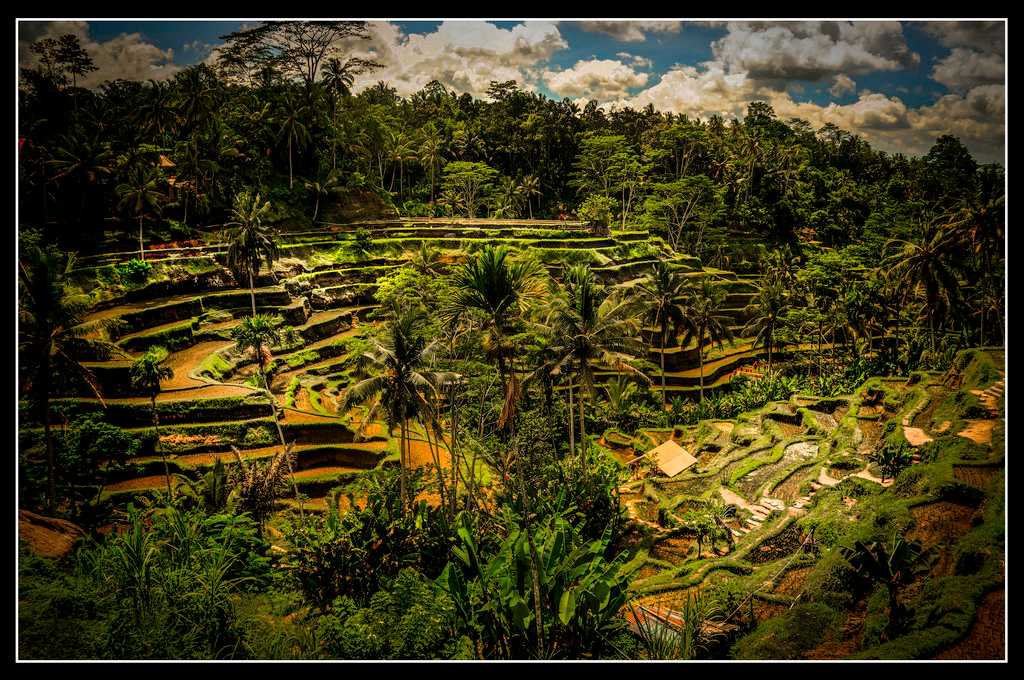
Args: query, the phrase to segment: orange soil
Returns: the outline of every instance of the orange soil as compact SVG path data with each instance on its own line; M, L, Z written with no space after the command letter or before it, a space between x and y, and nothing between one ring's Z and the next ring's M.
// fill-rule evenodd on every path
M206 385L202 381L189 377L189 373L197 367L208 357L214 353L235 345L230 341L215 340L215 341L202 342L185 349L169 354L165 365L173 370L174 375L171 379L161 383L162 389L197 386Z
M413 439L409 439L407 443L409 449L410 461L411 467L419 467L429 465L433 465L434 461L430 448L426 441ZM438 455L442 467L447 467L450 463L450 458L449 453L444 446L438 447L435 442L434 450Z
M957 434L959 436L967 438L978 444L986 445L991 443L993 429L995 424L994 420L986 419L988 420L967 420L968 427Z
M680 563L686 559L686 556L690 549L696 542L693 537L685 536L677 536L659 541L651 548L650 555L652 558L668 562L674 564ZM702 547L702 557L713 554L710 548L710 541L706 541Z
M295 476L296 480L303 480L323 475L326 476L332 474L339 474L351 472L360 472L359 468L336 466L330 466L326 467L319 467L295 472Z
M903 429L905 437L910 444L915 447L920 446L928 442L932 441L932 438L925 433L922 429L917 427L903 426Z
M166 488L166 479L164 475L155 475L126 480L107 485L105 491L110 492L137 491L148 490L158 488Z
M19 538L25 541L33 552L44 557L53 558L60 558L70 553L77 540L85 534L84 530L76 525L65 520L43 516L21 509L18 514L19 518Z

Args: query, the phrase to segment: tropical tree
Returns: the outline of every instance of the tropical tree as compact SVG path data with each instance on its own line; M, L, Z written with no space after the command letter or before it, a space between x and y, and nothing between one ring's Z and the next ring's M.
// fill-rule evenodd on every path
M642 372L632 366L642 347L636 338L639 326L635 300L621 293L610 293L598 285L588 265L575 265L563 273L564 297L560 304L556 304L552 324L555 336L560 342L560 353L566 365L571 366L579 385L579 421L584 460L587 452L586 430L584 417L586 396L596 397L595 370L599 364L620 371L626 371L642 377Z
M440 135L434 129L428 129L418 149L418 159L421 165L428 170L430 181L430 203L433 204L435 195L435 180L438 167L443 161L443 141Z
M408 445L410 421L420 417L428 407L428 401L445 379L445 374L428 369L440 347L439 340L427 342L418 331L423 319L418 314L406 312L396 305L392 309L393 317L382 340L371 339L371 349L362 355L363 365L372 375L356 383L346 390L340 406L343 412L358 404L368 404L364 423L372 422L382 409L390 432L397 426L400 431L401 494L405 511L412 507L407 488L407 471L412 463Z
M859 576L871 582L883 584L887 588L889 603L889 622L887 627L890 637L899 631L906 617L906 610L898 598L900 589L912 581L917 573L923 570L927 565L924 559L928 554L918 541L907 541L896 532L889 543L876 542L864 543L858 540L852 548L846 547L841 548L843 556Z
M544 293L545 272L539 262L531 259L514 262L509 261L510 250L504 246L495 247L487 245L479 254L457 269L452 276L453 293L449 304L442 312L442 317L453 329L461 324L481 329L485 334L484 349L491 360L496 362L504 388L505 403L499 425L503 427L508 422L518 396L519 384L514 372L508 369L508 361L514 350L507 338L513 331L513 322L524 314L532 301L539 299Z
M688 281L678 272L673 272L666 262L659 260L652 265L652 270L644 280L637 285L637 294L645 309L644 322L658 327L660 371L662 387L663 409L667 403L667 392L665 376L665 351L668 345L670 328L674 339L686 325L685 308L683 301L688 291Z
M753 334L754 340L753 346L763 345L768 351L768 371L772 368L773 348L777 347L778 334L782 326L787 304L786 294L781 284L773 281L763 284L747 306L745 312L752 315L751 319L743 326L742 333L745 337Z
M693 289L688 297L686 317L688 321L685 335L682 341L682 346L686 346L692 341L696 340L699 359L700 383L700 401L704 400L704 343L710 343L722 348L725 340L732 341L733 335L728 325L731 319L719 314L727 294L722 287L715 284L706 277Z
M941 311L953 309L960 299L960 284L950 259L957 247L958 241L954 230L940 228L934 224L925 229L920 241L916 242L894 239L886 243L886 251L895 251L882 263L893 279L903 284L904 298L918 287L923 288L932 351L935 350L936 319Z
M489 192L498 176L498 171L484 163L460 161L452 161L445 165L443 172L442 185L443 189L450 191L458 197L460 205L465 208L467 217L471 218L475 217L482 197Z
M527 175L519 182L517 190L526 200L530 219L533 220L531 198L534 196L540 197L542 194L539 179L534 175Z
M131 215L139 220L139 237L140 259L144 260L143 228L143 221L147 213L151 211L156 212L160 211L160 205L164 197L159 188L162 178L158 169L136 166L130 172L127 181L117 186L116 191L120 198L119 209L127 209Z
M262 202L259 193L252 194L248 191L244 191L236 196L232 214L233 221L224 225L232 228L227 235L229 245L226 257L228 266L240 280L243 274L247 275L251 294L252 316L256 315L254 278L264 261L271 270L278 251L272 231L263 225L263 220L272 208L269 201Z
M75 263L74 255L67 256L55 248L33 245L26 248L18 267L20 290L19 298L20 366L22 373L21 388L27 395L36 418L43 425L47 464L47 507L52 511L56 506L56 464L49 404L53 392L60 382L84 384L102 403L100 384L93 373L82 364L84 360L104 359L123 352L111 343L86 337L98 324L83 325L88 306L83 299L69 295L66 289L66 280Z
M257 363L257 372L271 406L271 414L275 424L283 452L287 446L279 418L277 401L270 389L265 369L267 364L271 359L271 347L281 342L282 334L280 328L282 319L278 316L263 314L255 314L243 319L241 323L232 329L231 334L236 343L236 350L242 353L252 353ZM295 479L290 455L285 454L284 459L287 463L295 494L296 500L299 504L300 515L303 511L302 501Z
M312 220L315 223L319 208L319 203L321 198L328 195L330 191L340 185L340 177L338 173L332 171L326 178L313 180L304 180L304 187L314 196L315 202Z
M288 150L289 170L289 189L293 187L294 182L293 169L293 148L298 147L308 142L310 138L309 130L303 122L309 113L308 108L300 103L290 94L286 94L281 103L280 109L275 119L278 125L278 139L286 142Z
M173 378L173 370L164 364L167 358L167 351L161 347L152 347L131 365L131 383L134 388L143 392L145 396L150 397L155 436L155 446L159 451L164 464L168 495L172 495L169 467L166 456L160 443L159 426L159 417L156 405L156 398L160 392L160 382Z

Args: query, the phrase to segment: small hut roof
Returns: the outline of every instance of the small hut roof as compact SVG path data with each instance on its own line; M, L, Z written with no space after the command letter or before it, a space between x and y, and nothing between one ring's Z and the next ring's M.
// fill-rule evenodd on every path
M660 470L669 477L673 477L697 462L697 460L682 447L674 441L670 439L647 453L646 456L654 457Z

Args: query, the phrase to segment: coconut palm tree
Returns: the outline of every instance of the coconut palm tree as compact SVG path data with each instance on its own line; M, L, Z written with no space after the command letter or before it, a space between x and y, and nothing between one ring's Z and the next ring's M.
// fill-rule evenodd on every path
M953 309L960 299L960 285L949 257L957 250L959 240L954 229L943 229L933 224L927 227L918 242L895 239L888 241L884 247L887 252L895 251L883 261L883 266L894 280L903 284L904 300L917 288L923 288L932 351L935 350L936 317L941 309Z
M258 374L270 403L272 415L283 450L288 450L279 420L277 402L269 387L265 367L271 358L270 348L275 344L280 343L282 335L280 329L281 317L260 313L246 318L232 330L231 334L236 343L236 350L243 353L251 352L256 360ZM302 502L294 475L290 455L286 452L285 457L288 464L296 499L299 504L300 514L304 513Z
M286 94L284 98L279 112L275 120L279 128L278 138L286 141L288 149L289 169L289 189L293 188L293 147L298 147L308 142L310 138L308 129L302 121L306 117L308 110L306 106L302 105L290 94Z
M599 364L638 375L643 374L631 365L643 347L637 339L639 325L635 299L623 294L609 293L599 285L588 265L574 265L563 273L564 295L562 303L556 305L553 322L554 336L559 339L559 353L574 370L579 386L579 423L584 459L587 447L584 415L586 396L596 397L595 370Z
M143 237L143 220L148 212L159 212L164 196L159 187L163 179L158 169L150 167L136 166L129 172L127 181L117 186L116 191L120 199L118 208L126 210L139 220L139 235L140 259L145 260Z
M439 340L427 342L418 331L423 319L418 314L405 312L395 304L392 310L392 319L382 340L371 340L371 349L362 355L363 364L371 375L349 387L341 401L340 408L343 412L357 404L369 404L363 423L372 422L382 409L390 433L397 426L400 431L401 497L406 511L411 505L407 490L407 470L410 465L410 455L408 445L410 421L418 418L428 410L428 400L433 397L441 383L445 381L445 374L428 369L440 347Z
M777 334L783 323L783 318L787 305L786 295L781 281L771 281L764 284L746 307L745 312L752 315L749 321L744 325L742 332L744 336L754 335L754 341L753 346L763 345L768 353L768 371L772 366L772 351L777 345Z
M243 191L236 197L232 213L233 221L224 225L233 228L228 234L229 246L226 258L228 267L234 271L237 279L243 274L248 276L251 297L252 315L256 315L254 287L254 278L265 260L268 268L272 269L274 260L278 257L278 251L272 231L264 226L262 220L269 213L271 206L269 201L262 202L259 193L254 195L247 191Z
M440 135L435 131L431 131L424 138L419 148L419 161L421 165L427 169L430 177L431 192L430 193L430 203L433 204L435 193L435 184L436 173L438 166L443 160L443 141Z
M98 134L90 137L79 131L67 136L58 141L52 157L47 163L54 171L51 181L63 188L70 184L78 190L79 202L77 219L81 221L85 213L89 196L99 187L101 180L111 174L114 155L107 142L103 142Z
M155 446L159 450L164 464L168 495L170 497L172 493L169 468L166 456L160 444L159 427L159 417L155 402L156 398L160 392L160 381L171 379L174 374L172 369L163 364L167 357L167 351L161 347L153 347L131 365L131 383L133 387L141 391L150 398L152 415L155 433Z
M449 304L442 312L442 317L453 329L461 325L478 328L485 333L484 347L490 359L496 362L506 397L499 426L503 427L509 420L513 410L519 385L514 373L508 370L508 361L512 348L507 340L513 329L514 321L521 318L531 303L544 295L545 273L540 263L535 260L509 261L510 250L504 246L495 247L488 245L475 257L457 269L452 276L453 295Z
M331 171L324 179L310 180L304 180L304 186L315 198L314 214L311 221L315 222L318 214L319 204L321 197L327 196L330 191L339 185L340 178L337 172Z
M534 196L542 196L539 180L535 175L526 175L521 181L518 186L518 191L526 200L528 206L529 218L533 220L531 198Z
M699 359L700 381L700 401L704 400L704 347L706 342L722 347L725 341L734 339L729 326L730 318L719 314L726 297L725 290L705 277L698 286L692 289L686 307L687 328L681 346L687 346L692 340L696 340Z
M105 359L124 352L111 343L87 338L91 331L106 324L82 325L89 305L82 299L70 296L66 292L65 281L75 262L74 255L67 256L54 248L31 246L26 249L18 266L19 290L19 327L20 369L22 373L21 387L43 427L47 461L47 507L51 510L56 507L55 454L50 424L49 400L58 381L83 384L102 402L101 389L95 375L82 364L83 359Z
M667 403L667 392L665 376L665 350L668 344L670 327L672 331L672 337L677 337L686 323L685 308L681 301L686 295L688 286L687 281L681 274L672 271L665 261L657 261L646 279L639 283L636 288L639 300L645 304L645 322L657 326L659 330L660 370L662 387L663 409Z

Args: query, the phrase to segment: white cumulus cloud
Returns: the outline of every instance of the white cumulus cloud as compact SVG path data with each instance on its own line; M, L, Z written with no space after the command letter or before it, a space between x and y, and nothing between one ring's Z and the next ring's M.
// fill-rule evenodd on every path
M965 91L977 85L1003 83L1005 75L1005 61L1002 55L994 53L985 53L958 47L952 50L950 54L935 64L930 77L952 90Z
M87 22L22 22L19 26L19 62L22 67L33 66L38 58L28 50L31 43L44 38L58 38L65 34L72 34L78 37L82 46L92 58L98 70L78 79L78 86L93 88L107 80L123 79L144 81L149 79L162 80L171 78L184 67L174 63L174 50L170 49L163 50L145 39L140 33L124 33L102 43L91 38Z
M644 86L648 82L649 74L636 72L633 67L616 60L602 59L579 61L571 68L558 71L546 70L543 74L543 80L554 94L566 97L583 97L601 100L625 96L630 89Z

